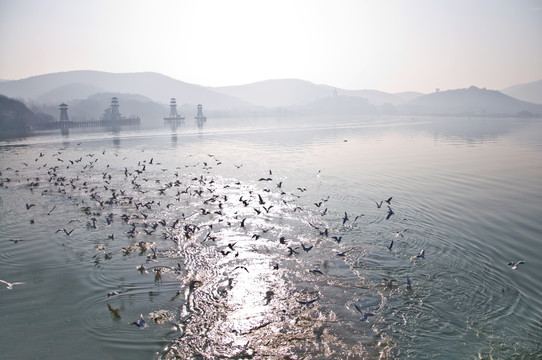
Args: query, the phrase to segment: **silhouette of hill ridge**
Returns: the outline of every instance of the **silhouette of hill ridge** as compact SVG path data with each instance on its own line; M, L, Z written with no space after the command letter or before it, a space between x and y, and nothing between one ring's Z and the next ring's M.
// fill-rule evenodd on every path
M508 87L502 90L502 92L508 95L523 101L525 101L538 104L542 104L542 79L537 81L523 84L520 84Z
M25 98L36 99L49 93L60 92L64 88L78 84L88 87L95 87L107 92L138 94L148 97L154 101L166 104L173 97L177 98L179 104L197 104L203 101L208 108L219 108L246 107L248 104L224 94L216 92L209 88L180 81L158 73L149 72L133 73L111 73L89 70L78 70L34 76L24 79L4 82L0 83L0 93L15 98Z
M359 114L364 113L451 115L463 114L486 115L515 115L519 113L542 114L541 105L516 99L496 90L481 89L474 86L467 89L456 89L427 94L408 92L392 94L374 90L347 90L325 85L320 85L298 79L283 79L267 80L244 85L220 87L205 87L180 81L162 74L150 72L130 73L112 73L88 70L79 70L34 76L25 79L0 82L0 93L13 98L29 99L35 102L49 102L56 105L64 101L84 100L97 93L125 94L139 94L167 107L170 98L175 97L180 108L193 109L196 104L200 103L204 105L206 110L218 115L262 113L272 113L277 109L280 114L284 109L312 113L319 111ZM517 89L536 88L538 82L507 88L511 91ZM153 105L154 109L147 112L157 117L158 107ZM99 112L108 105L100 104Z
M481 89L475 86L472 86L466 89L457 89L437 92L419 97L409 102L402 107L401 111L411 114L442 115L463 115L463 114L484 116L497 115L516 115L522 112L526 112L536 115L542 114L542 105L521 101L496 90Z

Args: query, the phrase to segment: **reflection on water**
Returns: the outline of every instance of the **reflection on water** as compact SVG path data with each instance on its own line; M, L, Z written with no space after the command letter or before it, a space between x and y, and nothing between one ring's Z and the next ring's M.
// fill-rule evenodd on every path
M25 283L10 290L0 289L1 339L7 358L70 358L76 351L83 358L353 358L519 358L540 356L541 290L536 281L542 261L533 255L540 246L542 185L537 181L542 173L540 123L497 119L354 119L252 119L224 119L209 121L204 128L188 127L149 132L131 131L114 134L70 132L68 140L47 136L9 143L1 147L0 246L0 272L2 280ZM527 261L515 271L506 262L523 260ZM143 315L147 327L132 325Z

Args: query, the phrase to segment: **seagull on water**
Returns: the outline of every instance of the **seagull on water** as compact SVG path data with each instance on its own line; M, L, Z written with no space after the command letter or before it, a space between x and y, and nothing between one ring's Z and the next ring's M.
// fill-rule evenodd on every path
M13 290L13 287L16 285L21 285L26 283L22 282L18 282L10 283L6 281L2 280L0 280L1 283L5 284L7 289L9 290Z
M398 282L394 279L391 279L383 278L383 282L386 286L390 287L394 286L394 282Z

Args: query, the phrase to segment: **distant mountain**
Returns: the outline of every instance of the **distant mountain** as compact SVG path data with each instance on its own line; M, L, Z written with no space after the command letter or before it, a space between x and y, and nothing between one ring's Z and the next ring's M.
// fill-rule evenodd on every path
M149 72L135 73L110 73L97 71L81 70L41 75L19 80L0 82L0 93L11 97L37 100L41 98L58 103L62 102L66 92L70 89L74 92L80 92L84 97L93 87L106 92L140 94L158 102L168 104L171 97L175 97L178 104L190 104L195 105L201 102L207 108L227 109L231 108L246 107L250 105L240 100L205 87L187 83L156 73ZM58 98L54 99L55 93Z
M403 104L425 94L414 92L405 92L393 94L375 90L337 90L337 95L342 95L361 98L365 99L370 103L374 105L379 106L386 104L390 104L395 106Z
M336 95L332 96L329 96L304 105L290 108L296 113L318 115L346 115L375 114L379 112L378 108L374 105L370 103L365 99L353 96Z
M358 97L366 100L370 103L377 106L385 104L399 105L422 95L421 93L410 92L395 94L391 94L374 90L345 90L326 85L318 85L307 81L296 79L274 79L244 85L220 87L211 88L217 91L238 98L254 105L273 108L276 107L303 106L334 95L339 96Z
M93 94L102 92L106 92L104 89L90 84L82 83L69 83L71 84L62 85L55 88L51 90L41 94L34 99L37 102L43 103L47 103L68 102L75 99L85 99Z
M414 114L439 115L477 115L481 116L502 115L515 115L519 114L525 116L531 114L538 115L542 114L542 105L527 102L519 100L495 90L487 90L472 86L467 89L460 89L437 92L419 97L409 102L400 108L403 113Z
M278 80L267 80L245 85L221 87L211 88L216 91L238 98L254 105L273 108L276 107L286 107L296 105L302 105L332 95L332 93L327 87L316 85L307 81L295 79L280 79Z
M537 81L524 84L514 85L501 90L504 93L517 99L529 102L538 104L542 104L542 79Z
M68 102L70 113L76 117L97 118L109 104L111 96L116 95L121 103L121 113L139 115L144 123L153 123L167 114L170 98L176 97L179 111L186 116L192 116L198 103L203 104L206 116L243 116L249 114L286 114L292 112L312 113L316 112L402 114L430 114L451 115L464 114L487 115L501 114L514 115L522 111L533 114L542 114L539 105L517 99L498 91L482 89L475 87L440 92L426 95L414 92L392 94L374 90L347 90L296 79L279 79L262 81L244 85L221 87L207 87L186 83L161 74L149 72L120 74L83 70L41 75L19 80L0 82L0 93L11 97L25 99L32 109L58 116L58 103ZM510 92L524 97L539 94L542 81L506 88Z

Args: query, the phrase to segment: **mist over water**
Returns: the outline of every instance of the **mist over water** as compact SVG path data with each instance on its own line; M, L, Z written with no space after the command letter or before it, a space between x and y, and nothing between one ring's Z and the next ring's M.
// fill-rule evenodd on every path
M536 278L542 269L540 254L542 224L542 122L513 119L301 117L297 118L209 119L202 129L188 124L177 129L96 133L72 132L68 135L52 134L0 144L0 225L0 279L10 282L25 282L11 290L0 288L0 348L7 358L295 358L312 359L335 358L525 358L541 356L542 291ZM145 329L132 324L142 315L146 322ZM515 270L507 262L526 261Z

